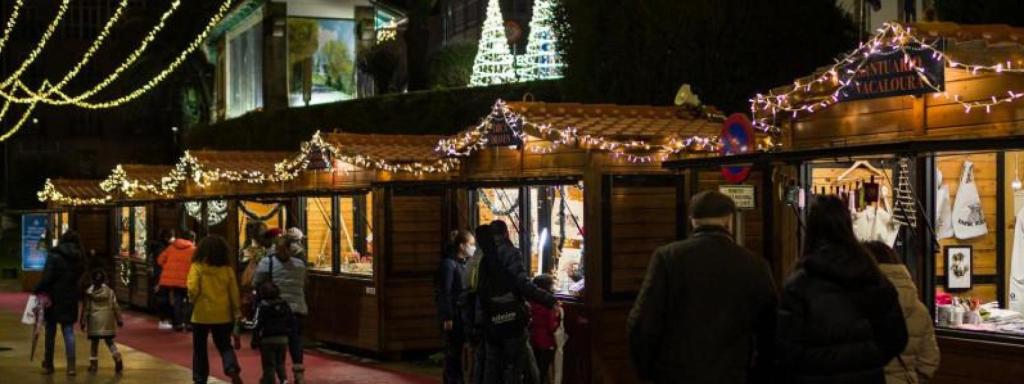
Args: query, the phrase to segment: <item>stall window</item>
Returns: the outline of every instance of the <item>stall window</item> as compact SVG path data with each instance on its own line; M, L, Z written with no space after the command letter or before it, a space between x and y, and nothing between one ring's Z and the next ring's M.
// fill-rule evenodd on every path
M124 207L118 208L119 253L121 257L131 257L145 259L146 255L145 247L147 238L146 207Z
M305 199L306 219L306 229L308 266L310 270L331 271L332 267L333 251L332 233L334 226L332 203L332 197L311 197Z
M585 283L583 277L584 253L584 196L582 182L576 183L536 185L511 188L479 188L475 192L476 221L481 224L497 220L504 220L509 228L511 241L523 254L531 275L549 274L556 279L555 289L562 294L581 295Z
M1021 156L1024 152L1013 151L1001 153L938 154L934 157L935 173L934 192L936 208L934 213L935 233L939 246L935 253L936 309L936 322L940 328L1024 335L1024 284L1018 283L1024 280L1024 224L1017 219L1024 219L1024 192L1021 188L1020 176Z
M372 276L373 272L374 245L373 241L372 194L362 194L360 195L348 195L339 197L339 204L340 218L339 222L340 242L339 248L341 257L340 272L347 274L366 276Z
M267 250L260 245L257 240L264 230L272 228L283 228L284 219L287 213L287 208L281 203L275 202L241 201L238 205L238 224L239 244L242 244L239 262L244 263L252 259L257 259L263 256Z

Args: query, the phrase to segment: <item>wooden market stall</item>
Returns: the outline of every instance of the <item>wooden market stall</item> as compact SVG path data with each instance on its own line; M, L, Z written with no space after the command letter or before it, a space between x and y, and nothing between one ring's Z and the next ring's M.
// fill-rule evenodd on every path
M799 252L799 223L804 207L800 200L789 196L828 194L846 197L854 211L855 230L862 239L881 239L898 250L915 278L923 301L934 310L942 360L935 383L1017 383L1024 374L1024 306L1024 286L1014 286L1016 279L1024 278L1024 243L1018 245L1024 201L1019 178L1020 156L1024 141L1024 29L997 25L959 25L948 23L925 23L908 25L888 24L873 38L834 65L754 99L755 120L762 129L781 129L783 152L718 160L716 164L737 163L753 164L772 170L773 189L777 189L774 237L784 243L775 248L777 269L789 273ZM964 323L954 312L954 300L982 303L982 322ZM670 167L686 168L709 159L675 161ZM881 225L859 226L862 221Z
M499 101L482 123L442 142L438 148L461 160L458 183L449 193L458 208L454 221L460 228L471 228L495 219L505 220L513 232L512 240L521 250L531 274L548 273L556 277L556 293L566 304L566 328L569 335L564 368L566 382L637 382L629 360L625 332L627 315L642 283L651 253L659 247L684 237L688 229L685 201L694 188L700 188L700 181L688 175L675 175L661 168L661 161L684 153L713 151L721 126L720 118L709 111L670 107L599 105Z
M109 276L116 276L115 271L116 261L112 256L116 247L114 241L114 220L112 208L113 197L100 187L100 182L96 180L68 179L48 179L37 195L40 201L46 204L51 214L52 234L62 233L67 230L78 231L88 261L86 266L90 269L99 268L106 270ZM38 279L38 276L30 276L29 279Z

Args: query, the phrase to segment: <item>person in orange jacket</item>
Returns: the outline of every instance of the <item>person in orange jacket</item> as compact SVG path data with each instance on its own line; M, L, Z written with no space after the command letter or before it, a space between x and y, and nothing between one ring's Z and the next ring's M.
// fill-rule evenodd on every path
M193 256L196 249L194 243L195 233L191 231L186 231L159 255L158 262L162 269L158 285L168 293L173 309L172 324L174 330L179 331L184 330L188 316L188 309L186 301L187 293L187 279Z

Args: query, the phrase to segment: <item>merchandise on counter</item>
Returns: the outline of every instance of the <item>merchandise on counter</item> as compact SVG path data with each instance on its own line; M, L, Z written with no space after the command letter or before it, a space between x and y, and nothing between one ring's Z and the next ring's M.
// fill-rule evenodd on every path
M943 173L936 167L936 177L935 182L937 186L936 193L935 235L938 240L954 237L954 232L952 222L952 204L950 200L949 188L943 183Z
M952 213L954 234L959 239L969 239L979 237L987 234L987 223L983 213L980 198L974 178L973 171L973 163L966 159L963 164L959 186L956 195Z

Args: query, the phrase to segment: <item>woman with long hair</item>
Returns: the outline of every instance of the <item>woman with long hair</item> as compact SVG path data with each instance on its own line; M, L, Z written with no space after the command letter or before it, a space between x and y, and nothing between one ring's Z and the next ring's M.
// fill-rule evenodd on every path
M209 360L207 350L207 337L212 334L215 346L221 356L224 372L236 384L241 383L240 373L241 369L231 343L234 324L241 317L238 286L235 272L232 266L230 249L224 237L212 235L201 240L195 252L195 257L188 274L187 282L189 299L193 304L192 322L193 326L193 383L206 383L209 375Z
M835 196L820 196L813 200L807 217L803 253L796 269L786 281L779 309L777 338L782 372L789 376L782 382L793 383L812 383L853 384L885 383L883 367L903 350L908 338L896 290L882 274L874 260L860 244L853 233L851 215L846 205Z

